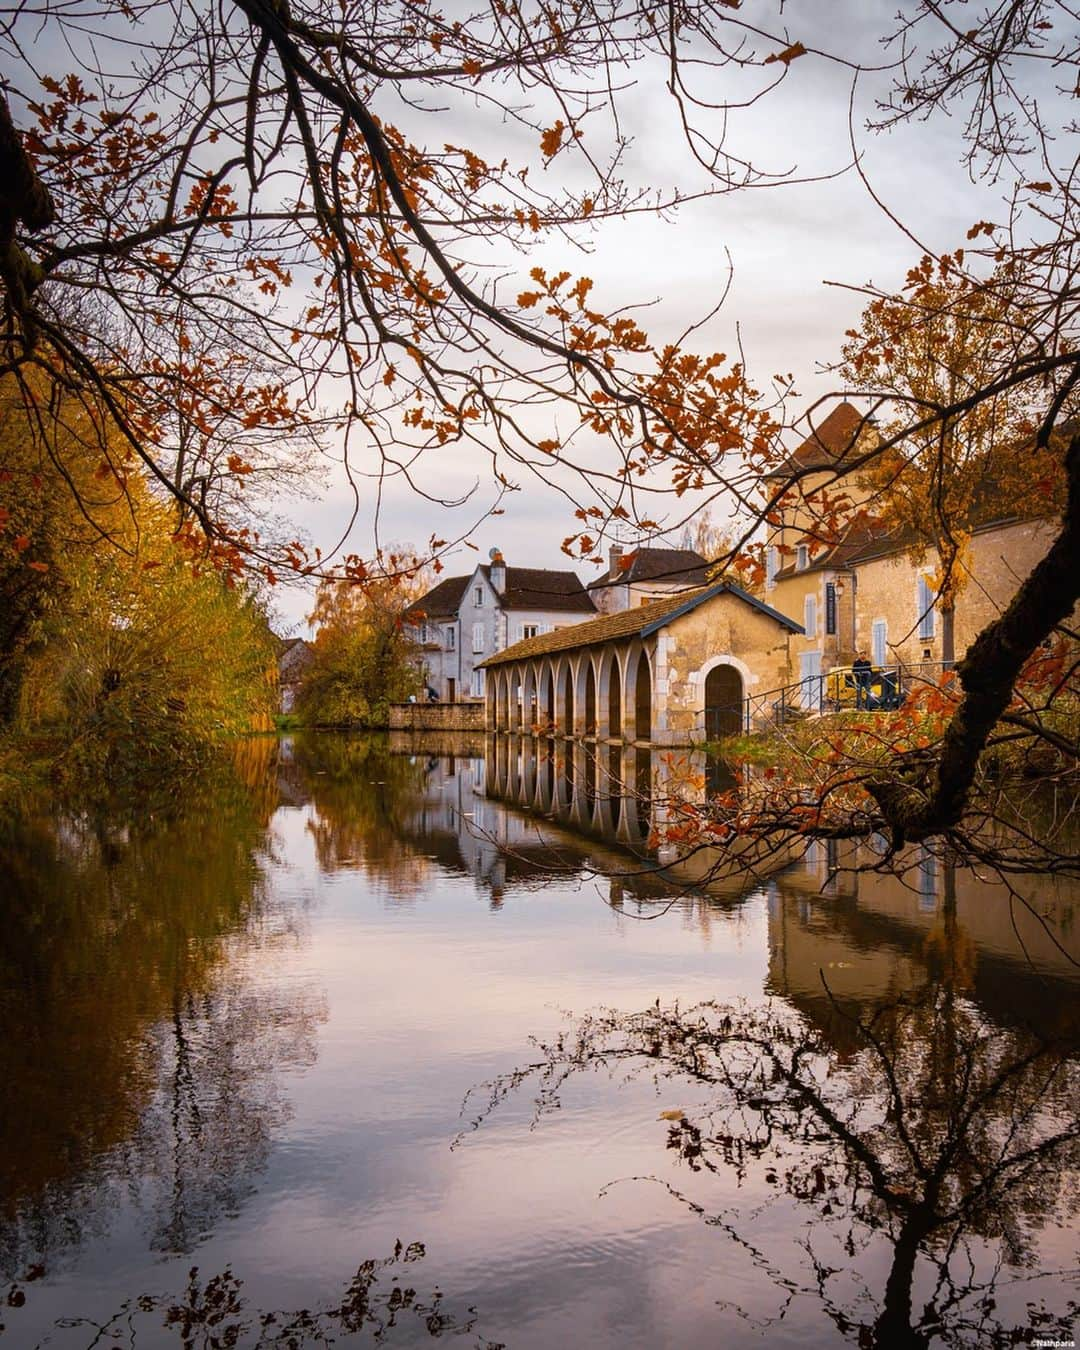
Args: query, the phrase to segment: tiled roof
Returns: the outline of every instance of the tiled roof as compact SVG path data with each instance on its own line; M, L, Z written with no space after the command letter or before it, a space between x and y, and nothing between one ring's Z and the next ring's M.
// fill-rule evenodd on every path
M481 669L510 661L600 644L614 639L632 636L648 636L673 619L691 611L703 602L726 592L770 617L793 632L802 633L802 626L731 583L720 582L693 592L669 597L518 642L480 663Z
M854 452L861 431L870 425L865 416L847 402L840 402L823 421L815 425L811 433L787 458L783 463L765 476L769 478L783 478L801 470L814 469L834 469L842 466L844 460Z
M626 554L610 570L587 585L589 590L612 585L650 580L670 582L688 587L700 587L707 582L708 561L693 549L640 547Z
M446 578L406 609L403 618L407 621L421 621L429 619L455 617L472 574L466 576Z
M595 613L596 608L576 572L506 566L506 586L499 598L500 607L506 610L550 610ZM491 564L483 564L481 569L490 581Z
M900 525L887 530L879 525L858 520L850 526L844 535L836 544L825 548L802 569L797 569L791 562L777 572L776 579L780 580L818 570L846 568L887 556L899 554L924 541L910 525ZM1012 515L998 517L975 526L971 533L978 535L1020 523L1025 519L1039 519L1035 516Z

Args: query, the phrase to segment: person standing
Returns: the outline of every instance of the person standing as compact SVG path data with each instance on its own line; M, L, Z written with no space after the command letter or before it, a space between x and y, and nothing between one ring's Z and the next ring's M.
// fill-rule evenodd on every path
M852 665L852 671L855 687L857 709L869 708L871 693L871 678L873 668L864 651L859 651Z

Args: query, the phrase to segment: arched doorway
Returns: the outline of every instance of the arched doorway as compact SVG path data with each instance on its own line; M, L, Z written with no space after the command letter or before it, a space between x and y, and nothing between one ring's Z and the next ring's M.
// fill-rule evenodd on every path
M636 740L649 741L651 737L652 692L649 664L646 654L643 650L639 655L634 683L635 729Z
M707 739L712 740L739 734L743 727L744 692L741 674L734 666L725 663L715 666L708 672L705 682L705 730Z

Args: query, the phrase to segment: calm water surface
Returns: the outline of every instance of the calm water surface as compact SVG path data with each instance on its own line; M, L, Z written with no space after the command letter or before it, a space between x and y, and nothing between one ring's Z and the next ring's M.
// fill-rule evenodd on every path
M4 1098L0 1114L0 1275L8 1294L0 1347L160 1346L237 1344L503 1344L512 1348L1006 1344L1012 1330L1067 1325L1076 1291L1076 1130L1077 894L1041 878L1022 879L1033 913L983 881L926 855L902 879L854 873L822 846L770 876L695 892L676 876L640 875L640 806L596 814L597 778L582 815L573 765L536 763L508 776L478 754L451 757L381 740L325 738L246 745L237 766L172 803L105 812L44 810L0 829L5 921L0 983ZM779 1056L737 1064L723 1083L686 1059L677 1019L656 1020L710 999ZM924 1163L938 1145L927 1112L941 1122L972 1114L985 1156L965 1145L937 1174ZM835 1139L784 1075L793 1057L848 1124ZM947 1232L921 1232L912 1218L931 1185L960 1215ZM986 1159L1034 1151L1058 1137L1040 1165L988 1180ZM860 1140L888 1165L884 1195L857 1172ZM549 774L557 821L520 810ZM654 1015L636 1023L574 1020L602 1008ZM858 1026L876 1015L883 1073Z

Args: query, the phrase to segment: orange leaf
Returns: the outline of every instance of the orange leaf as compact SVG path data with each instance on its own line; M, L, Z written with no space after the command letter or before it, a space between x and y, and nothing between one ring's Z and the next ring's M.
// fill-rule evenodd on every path
M796 42L779 53L772 54L765 58L765 65L779 61L789 66L792 61L805 54L807 49L801 42Z
M540 145L545 156L550 158L557 153L562 143L563 133L567 127L560 118L553 126L542 133Z

